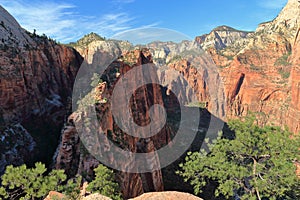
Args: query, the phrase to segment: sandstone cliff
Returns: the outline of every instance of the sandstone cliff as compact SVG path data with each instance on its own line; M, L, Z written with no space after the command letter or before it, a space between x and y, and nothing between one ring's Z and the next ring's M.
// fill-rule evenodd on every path
M0 81L0 128L2 140L0 145L4 146L1 152L1 166L0 171L3 171L6 164L19 164L30 158L30 155L34 156L33 160L40 159L44 162L48 162L55 149L48 145L56 145L59 137L59 130L66 114L67 99L71 94L73 82L82 60L81 56L73 49L57 44L53 41L49 40L46 36L38 36L34 33L32 34L24 30L10 14L0 6L0 50L1 54ZM20 136L24 134L26 140ZM35 148L32 147L35 142Z
M300 58L300 33L299 35L300 29L298 29L297 36L295 40L295 42L293 46L293 52L291 58L292 66L290 82L291 80L291 102L287 118L287 123L288 125L291 129L292 130L296 132L300 132Z
M156 135L147 139L140 139L127 134L122 130L118 126L112 114L111 107L111 101L110 97L119 78L116 74L120 73L121 76L131 69L139 65L152 63L152 58L147 50L136 50L131 52L126 53L121 60L117 60L110 64L102 78L104 82L99 84L96 88L96 107L98 118L100 122L102 130L107 137L121 147L129 151L143 153L152 152L159 148L163 145L168 143L173 134L170 127L167 125ZM87 181L93 177L93 169L100 163L93 156L89 154L81 142L78 134L74 126L74 124L80 115L86 115L79 108L79 112L75 113L71 115L63 131L61 145L59 146L58 153L56 160L56 168L65 169L70 176L77 174L82 174ZM160 170L155 170L151 172L138 174L138 173L117 172L117 178L119 182L125 199L137 196L148 191L163 191L162 175ZM131 106L133 117L137 124L144 125L150 121L149 108L154 104L164 105L160 86L155 84L149 84L138 89L134 94L131 100ZM111 165L116 165L125 169L131 165L130 161L125 159L117 159L113 156L109 158ZM104 147L96 142L98 146L97 152L101 154L109 153L110 149L106 149L100 150ZM122 106L118 110L120 113L125 112L126 107ZM93 127L93 121L89 126L84 129L86 134L92 125ZM157 74L149 73L150 79L154 79ZM126 88L123 88L124 94L120 93L118 98L122 98L122 95L125 95ZM124 60L130 63L136 63L131 66L125 63ZM150 166L153 165L153 159L151 162L146 160ZM135 80L129 80L133 85ZM95 138L92 138L93 144L95 143ZM89 146L89 143L84 144ZM89 149L94 147L92 145Z
M269 123L281 126L288 124L289 128L294 132L299 130L290 122L289 118L292 117L291 112L295 107L295 93L295 81L291 84L291 80L295 80L296 74L296 69L292 63L291 54L295 58L297 54L298 50L295 40L300 23L299 17L300 15L300 3L296 0L289 0L287 4L278 16L273 21L261 24L253 34L245 40L245 45L236 52L232 51L232 45L227 46L222 52L212 49L208 50L215 62L221 68L219 68L225 87L227 102L227 116L230 118L245 116L249 111L253 112L260 113L258 117L261 124ZM230 60L227 57L231 54Z

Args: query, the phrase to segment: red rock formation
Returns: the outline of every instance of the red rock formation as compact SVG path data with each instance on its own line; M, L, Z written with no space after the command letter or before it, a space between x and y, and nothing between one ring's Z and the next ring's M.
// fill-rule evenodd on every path
M261 113L264 119L260 122L264 123L267 121L277 125L285 125L285 115L287 114L289 97L288 79L280 74L281 68L290 68L290 66L276 66L275 64L278 58L288 54L289 49L284 46L281 46L282 50L274 50L274 45L266 43L262 45L266 50L262 49L254 50L247 50L243 53L239 54L231 63L229 67L221 69L221 75L224 82L227 99L227 116L230 118L245 116L249 111L252 112ZM286 69L288 73L290 69Z
M11 125L19 123L28 130L29 134L34 135L28 128L29 127L36 130L34 140L36 140L38 148L42 146L41 141L49 137L57 139L59 132L55 132L55 129L60 129L67 111L66 107L67 103L67 98L71 95L73 83L78 69L82 61L82 57L73 49L69 47L57 44L53 41L49 40L46 36L38 36L25 31L11 15L4 9L0 5L0 18L1 22L0 31L0 95L0 135L5 135L5 129ZM15 137L16 139L4 141L4 143L10 141L10 144L5 144L5 146L17 146L25 142ZM40 155L42 149L34 150L36 157L43 157L43 162L48 159ZM37 123L33 121L33 117L39 121L44 123ZM28 159L28 155L17 155ZM44 128L51 124L51 130ZM11 163L20 164L7 160L7 164ZM23 148L19 147L21 153ZM5 161L1 161L0 166ZM4 154L7 152L0 152Z
M219 69L225 88L227 103L226 116L230 118L245 116L249 111L259 113L260 123L265 124L267 123L281 126L288 125L293 132L299 131L299 114L298 116L299 105L297 87L299 76L297 65L300 61L296 61L299 56L298 50L299 46L295 40L299 26L300 5L297 0L289 0L287 4L277 18L270 22L265 23L259 26L252 36L243 41L245 43L235 54L232 48L236 46L234 42L226 48L220 51L213 48L207 50L211 55L216 64L221 67ZM226 55L232 55L229 60Z
M289 109L289 111L287 117L288 126L290 127L292 131L296 132L300 132L300 33L299 35L300 30L299 28L293 49L292 58L291 56L291 61L293 65L291 72L291 103Z
M49 106L57 106L55 100L66 101L66 97L70 95L72 90L72 86L77 71L81 63L81 57L72 49L65 46L58 45L44 39L37 39L41 42L32 45L31 49L27 50L22 49L17 49L14 47L9 47L5 50L1 50L2 59L0 72L1 76L0 85L0 106L3 113L3 117L6 122L21 121L32 114L36 114L40 115L47 112L52 107L45 107L45 105L49 104ZM14 51L19 51L18 54L14 55Z
M102 119L101 124L102 131L113 141L117 141L122 148L132 152L138 152L143 153L152 152L168 143L172 136L171 129L166 126L157 134L149 139L141 139L128 135L119 128L113 118L110 106L110 98L117 80L115 73L115 68L117 68L122 77L127 72L133 67L153 62L148 50L136 50L126 54L123 59L128 63L136 63L131 66L121 61L115 61L107 68L104 77L108 80L105 80L107 87L96 87L97 98L108 97L106 102L100 100L96 107L98 111L98 119ZM56 163L56 168L65 169L71 175L78 173L85 174L86 178L92 178L93 174L93 169L100 163L93 156L89 155L84 147L80 143L78 135L72 122L78 119L78 113L69 116L69 123L67 123L63 131L61 144L59 148ZM124 198L134 197L148 191L163 191L162 175L160 169L152 172L139 174L133 173L118 172L117 177L123 193ZM162 93L159 85L151 84L139 88L134 94L130 101L133 117L136 123L142 126L148 124L150 119L149 108L154 104L164 105L162 97ZM129 165L128 161L124 160L121 166L125 168ZM118 162L113 156L109 159L111 163ZM149 72L150 79L155 78L156 74ZM135 79L127 80L135 85ZM118 98L122 98L125 93L120 93ZM119 112L124 112L124 108L120 108ZM154 161L147 161L150 166Z

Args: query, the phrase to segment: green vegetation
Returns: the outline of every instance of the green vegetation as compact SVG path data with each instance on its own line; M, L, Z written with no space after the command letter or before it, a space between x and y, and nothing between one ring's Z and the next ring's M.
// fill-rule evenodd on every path
M234 56L228 55L223 55L229 60L233 60L234 58Z
M0 191L0 197L11 200L18 199L36 199L44 197L52 190L60 191L62 188L61 183L66 180L66 176L63 170L55 170L51 171L48 175L45 175L47 170L44 164L40 163L36 163L35 168L29 169L24 164L18 167L8 166L2 178L1 186Z
M63 193L64 194L66 195L68 200L76 200L80 199L80 191L82 179L82 176L78 176L76 177L71 179L64 185L62 189Z
M288 66L292 64L288 62L288 59L291 54L291 52L287 52L289 53L285 54L276 60L274 64L276 66Z
M205 102L192 102L188 104L187 107L193 107L206 108L206 104L208 103Z
M25 164L17 167L7 166L6 170L4 174L1 178L0 199L16 200L19 199L24 200L28 200L43 199L48 195L50 191L56 191L60 192L64 194L68 200L76 200L80 199L80 191L82 180L82 176L77 176L73 178L66 181L67 177L64 172L64 170L53 170L47 174L47 170L44 164L37 162L34 168L28 168ZM91 192L97 192L101 194L117 200L122 199L118 183L115 182L114 173L106 167L100 164L95 170L95 179L91 182L89 184L87 189Z
M167 65L173 62L182 60L183 59L182 56L178 55L176 55L173 57L166 63Z
M289 71L283 70L285 69L280 68L279 70L278 68L278 73L280 74L283 79L288 79L290 76L290 68Z
M250 64L250 70L255 71L260 71L263 70L259 67L253 64Z
M278 127L273 127L269 126L259 127L255 122L255 117L248 116L244 122L236 120L229 122L229 126L235 133L235 139L231 140L223 138L214 141L208 145L211 151L208 153L204 150L200 152L188 153L185 163L180 165L181 169L178 173L193 185L196 194L201 193L203 187L212 182L218 183L215 192L215 196L220 196L228 199L239 196L242 199L252 200L261 199L300 199L300 180L296 174L296 162L300 160L300 151L299 147L300 141L300 137L295 135L291 138L291 133Z
M97 85L98 87L98 84L102 83L104 81L100 78L102 77L97 73L94 73L91 79L91 84L90 84L94 89Z
M91 182L89 184L87 190L92 191L90 192L95 193L97 192L101 194L109 197L113 199L113 200L117 200L121 199L121 194L119 190L119 186L117 182L115 182L114 172L103 165L101 164L94 170L95 172L95 179Z
M213 29L212 31L223 31L238 32L250 33L253 31L246 31L238 30L234 28L224 25L220 26L219 26Z
M234 56L232 55L228 55L224 53L227 51L223 50L220 50L216 53L222 56L227 58L229 60L233 60L234 58ZM231 47L226 47L228 49ZM231 51L233 51L232 49Z

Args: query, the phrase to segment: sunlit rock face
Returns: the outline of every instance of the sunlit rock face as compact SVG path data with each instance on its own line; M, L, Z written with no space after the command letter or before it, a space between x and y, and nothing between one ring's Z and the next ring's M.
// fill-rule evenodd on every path
M248 34L245 38L236 40L222 49L214 47L206 49L212 57L219 69L224 84L227 102L226 114L228 118L244 117L249 111L259 113L258 117L261 124L272 124L282 126L288 125L291 131L298 132L299 116L294 113L297 108L297 69L297 59L299 56L299 47L298 43L300 22L300 3L296 0L289 0L287 4L274 20L259 25L255 32ZM205 41L201 40L202 44Z
M289 108L289 112L287 118L288 125L291 129L293 131L297 133L300 132L300 55L300 33L299 35L300 29L298 29L298 32L293 49L292 58L291 56L292 67L290 80L291 82L291 103Z

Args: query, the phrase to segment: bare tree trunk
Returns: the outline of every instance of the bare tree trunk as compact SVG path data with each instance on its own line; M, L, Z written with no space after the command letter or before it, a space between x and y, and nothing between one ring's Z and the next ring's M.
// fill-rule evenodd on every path
M257 162L255 158L252 158L254 163L253 164L253 176L255 184L257 185L256 169ZM255 188L256 195L258 199L258 200L262 200L261 199L258 188L256 185Z

